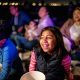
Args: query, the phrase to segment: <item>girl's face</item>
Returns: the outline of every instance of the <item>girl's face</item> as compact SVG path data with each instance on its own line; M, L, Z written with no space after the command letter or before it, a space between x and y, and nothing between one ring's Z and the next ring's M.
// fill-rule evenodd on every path
M80 10L75 10L73 13L73 18L75 22L80 21Z
M45 7L41 7L38 13L38 14L40 18L44 18L48 13Z
M52 53L51 52L53 51L56 44L56 38L52 32L48 30L45 31L41 33L43 34L40 36L40 45L44 52Z
M29 29L35 29L36 27L36 23L33 21L32 20L29 24Z

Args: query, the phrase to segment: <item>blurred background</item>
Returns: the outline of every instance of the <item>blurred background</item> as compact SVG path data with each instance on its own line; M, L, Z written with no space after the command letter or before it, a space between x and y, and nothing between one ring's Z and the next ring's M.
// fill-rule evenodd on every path
M9 20L12 16L10 13L9 8L11 5L14 5L19 7L19 10L23 11L30 16L31 19L35 19L35 20L39 18L38 15L39 8L42 6L47 6L49 13L51 18L55 24L55 26L61 27L67 19L72 17L72 13L75 7L80 7L80 0L0 0L0 25L4 23L4 22ZM23 60L23 67L25 68L26 65L26 71L24 68L25 73L27 71L28 65L29 64L28 61L26 61L25 57ZM28 52L27 55L25 53L24 57L25 56L30 56L30 52ZM78 68L77 72L78 70L80 75L80 70L79 72L80 68L80 60L79 62L79 70ZM76 80L80 80L80 76L79 74L79 79L74 79ZM22 54L21 55L22 57Z
M31 18L35 19L39 17L38 16L37 14L40 6L45 5L43 6L48 6L50 14L50 15L55 22L57 26L61 26L66 19L71 16L72 10L73 10L75 6L79 6L80 2L80 0L0 0L0 23L1 25L3 21L8 20L11 16L9 12L9 7L10 5L14 5L19 6L20 9L24 11L31 16Z

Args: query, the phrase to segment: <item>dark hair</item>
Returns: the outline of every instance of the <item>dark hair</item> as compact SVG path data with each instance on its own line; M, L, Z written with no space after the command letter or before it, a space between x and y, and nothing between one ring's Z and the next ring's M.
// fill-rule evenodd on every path
M45 8L48 13L49 11L49 10L47 6L41 6L40 6L39 10L43 7Z
M80 7L75 7L72 12L72 14L77 10L79 10L80 11ZM73 16L73 15L72 16Z
M29 25L31 21L35 23L35 25L38 25L38 22L33 19L31 19L28 24Z
M57 57L63 56L67 54L68 53L64 46L63 38L61 33L58 28L54 27L51 27L49 26L45 28L41 31L40 37L41 36L43 32L47 30L50 31L55 35L56 39L56 43L57 43L54 49L54 51L58 52L56 53Z
M80 7L77 7L73 10L75 11L76 10L80 10Z
M3 38L8 38L10 36L12 29L11 31L11 27L9 23L7 22L2 23L4 24L0 24L0 40L5 39Z

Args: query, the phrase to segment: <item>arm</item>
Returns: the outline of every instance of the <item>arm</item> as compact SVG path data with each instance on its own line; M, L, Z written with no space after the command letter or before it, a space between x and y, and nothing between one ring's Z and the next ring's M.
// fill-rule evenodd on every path
M72 25L73 24L72 19L68 19L63 25L60 30L63 35L69 38L70 35L69 30L69 29Z
M35 53L33 52L32 51L31 55L29 68L29 71L34 71L35 70L36 62Z
M69 55L68 55L64 57L62 61L62 65L64 66L65 71L67 75L68 80L73 80L73 75L70 69L71 67L71 59Z
M10 57L8 47L5 47L3 51L2 52L3 61L2 62L2 71L0 73L0 80L6 80L6 79L9 74L11 66L10 63Z
M70 71L71 63L71 59L69 55L68 55L64 57L62 61L62 65L63 65L66 72L68 73L69 69Z
M2 52L0 55L0 59L1 63L2 63L2 70L0 72L0 80L5 80L9 77L9 73L10 74L13 67L12 68L13 62L18 56L16 48L14 45L11 41L11 40L8 39L5 43L2 49ZM1 56L2 58L2 62L1 60ZM2 54L2 56L1 55Z

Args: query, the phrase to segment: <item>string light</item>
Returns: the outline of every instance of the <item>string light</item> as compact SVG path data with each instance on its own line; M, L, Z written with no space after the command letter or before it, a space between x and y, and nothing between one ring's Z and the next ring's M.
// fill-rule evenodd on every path
M35 1L33 4L32 2L32 6L36 6L36 5Z
M8 2L4 2L4 3L1 4L3 5L8 5Z
M37 4L40 6L43 4L41 3Z
M0 1L0 6L2 4Z
M59 3L49 3L50 6L61 6L63 4Z
M20 3L15 3L15 5L18 5Z

